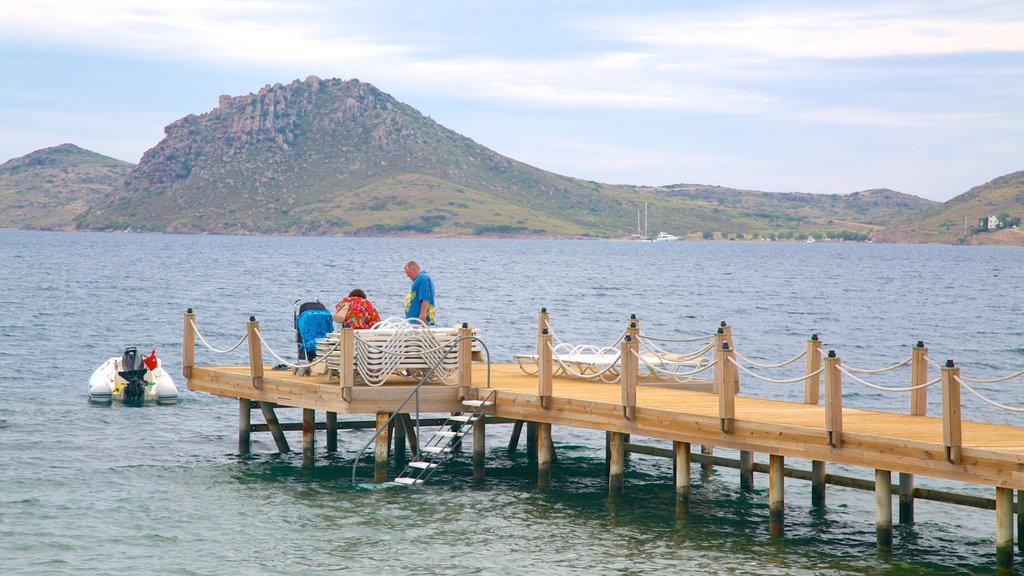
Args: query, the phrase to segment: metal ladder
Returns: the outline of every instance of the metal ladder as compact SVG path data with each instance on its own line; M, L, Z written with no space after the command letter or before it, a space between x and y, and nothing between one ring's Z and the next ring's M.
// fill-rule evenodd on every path
M460 410L451 414L419 451L400 474L395 478L395 482L407 485L418 485L424 483L439 466L452 457L462 438L470 432L477 421L485 415L487 411L493 407L496 390L489 388L483 399L471 400L463 399Z

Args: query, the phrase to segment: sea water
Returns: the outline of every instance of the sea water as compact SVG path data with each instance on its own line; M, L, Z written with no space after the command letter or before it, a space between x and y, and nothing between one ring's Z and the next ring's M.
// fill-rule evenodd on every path
M327 455L320 433L315 467L302 467L300 452L278 455L269 434L253 434L253 454L237 455L237 401L186 390L180 372L182 313L193 307L200 331L214 347L227 348L240 339L252 314L274 351L294 360L294 301L316 296L329 305L358 286L366 291L383 316L401 315L408 282L401 265L415 258L436 282L439 324L469 323L478 328L495 362L533 350L537 311L547 307L557 338L572 344L611 345L634 313L648 335L676 339L709 334L726 320L741 354L758 362L778 362L799 353L814 332L848 364L872 369L901 361L921 339L937 362L954 359L966 375L992 378L1024 368L1021 286L1024 279L1024 251L1015 248L814 243L670 242L249 237L0 231L0 572L7 574L593 574L984 574L994 572L993 512L918 500L915 526L896 526L892 553L879 553L875 547L873 493L830 486L825 510L811 509L808 482L787 481L785 534L768 535L766 477L757 475L753 491L742 492L735 469L694 470L691 512L676 516L670 460L631 456L622 500L607 499L603 433L556 426L552 488L538 489L524 451L508 454L509 426L488 427L487 481L473 484L468 452L447 464L422 488L367 489L372 467L365 456L355 485L350 479L353 456L370 439L370 430L341 431L338 454ZM86 383L93 369L128 346L154 348L182 391L179 405L132 408L89 404ZM904 411L908 399L845 382L844 405ZM964 395L964 418L1024 425L1023 417ZM792 400L802 397L801 385L770 384L743 377L743 394ZM978 389L1003 404L1024 405L1020 379ZM990 497L993 489L918 477L918 485ZM198 363L246 363L245 348L223 357L198 344ZM881 385L906 386L906 371L871 377ZM836 466L829 471L871 479L873 471ZM938 390L929 396L929 413L938 412ZM298 411L279 410L282 420L297 421ZM633 439L667 448L664 441Z

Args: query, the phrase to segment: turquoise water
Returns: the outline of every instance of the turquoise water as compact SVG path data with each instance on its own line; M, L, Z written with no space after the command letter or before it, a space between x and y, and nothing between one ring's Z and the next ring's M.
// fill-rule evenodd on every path
M509 426L488 427L488 481L473 485L467 455L440 470L425 489L368 489L349 481L352 454L370 438L367 431L341 432L339 454L327 456L319 436L316 467L303 468L300 454L276 455L270 435L254 434L254 454L241 458L236 452L237 402L186 390L179 375L182 312L193 306L202 332L218 348L234 344L252 313L276 351L294 354L291 320L294 299L314 295L329 303L355 287L364 288L384 316L399 314L408 284L401 264L417 258L438 284L439 323L468 322L479 328L496 361L532 350L537 309L546 305L558 336L572 343L611 344L633 312L649 334L671 338L706 334L725 319L733 326L738 351L755 360L777 362L798 353L812 332L850 364L863 367L885 366L906 357L916 340L925 340L937 362L953 357L968 376L995 377L1024 368L1024 327L1019 289L1024 279L1024 250L1005 248L832 244L676 243L634 244L625 242L244 237L0 232L0 560L4 574L579 574L985 574L994 572L993 513L919 500L915 527L897 526L891 554L875 551L873 494L830 486L826 510L811 510L808 483L787 481L786 533L780 539L768 536L766 479L758 474L753 492L740 492L736 470L694 471L692 509L686 517L674 514L671 462L642 456L630 457L624 499L606 499L603 433L555 427L557 455L551 489L537 489L524 453L506 454ZM89 405L85 383L95 367L127 346L155 347L183 391L178 406L127 408ZM843 398L847 406L904 409L905 399L847 384ZM1022 424L1021 417L964 397L964 418ZM745 395L800 398L801 388L746 381ZM1003 404L1019 403L1021 382L981 387ZM992 497L991 489L918 478L918 484ZM872 471L837 467L833 472L870 478ZM223 362L224 358L200 349L199 363ZM283 410L281 418L295 422L298 411ZM931 394L929 411L938 411L938 394ZM361 481L369 481L371 467L365 461ZM228 361L245 363L244 349Z

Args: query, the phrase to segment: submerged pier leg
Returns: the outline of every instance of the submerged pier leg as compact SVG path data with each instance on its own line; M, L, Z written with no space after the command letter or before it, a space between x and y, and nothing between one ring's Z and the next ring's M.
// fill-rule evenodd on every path
M753 456L752 451L740 451L740 486L742 490L752 490L754 485Z
M513 455L517 451L524 422L521 420L516 420L511 433L507 451L509 455Z
M1013 558L1013 490L1009 488L996 487L996 568L1001 573L1008 573L1012 570Z
M311 466L314 464L315 444L315 430L316 426L315 419L315 410L311 409L303 409L302 414L302 437L303 459L303 466Z
M482 416L477 419L472 428L473 434L473 481L482 481L485 477L486 428L486 419Z
M538 487L545 488L550 486L551 478L552 445L551 438L551 423L536 423L537 479Z
M268 427L271 432L277 446L279 453L289 453L290 449L286 438L278 420L272 404L265 402L258 402Z
M1024 552L1024 490L1017 490L1016 502L1017 526L1017 547L1018 551Z
M907 473L899 473L899 523L909 525L914 523L914 475Z
M239 398L238 431L238 448L239 454L243 456L248 455L251 451L251 410L252 406L249 398Z
M713 467L712 457L714 452L714 447L710 445L701 445L701 454L708 456L708 458L704 459L701 464L701 470L704 472L712 471Z
M390 413L380 412L376 414L376 429L381 430L380 434L376 437L374 452L374 483L382 483L387 481L388 454L389 442L389 438L387 422L390 416Z
M812 507L821 508L825 506L826 498L826 462L816 460L812 462L812 482L811 501Z
M674 451L676 506L675 508L677 513L685 513L689 511L691 492L691 447L689 443L676 441L673 443Z
M535 461L537 458L537 422L527 422L526 426L527 430L527 453L528 461Z
M325 416L326 432L326 449L328 453L333 453L337 452L338 445L337 443L338 439L337 416L337 412L326 412Z
M875 474L876 533L877 546L880 551L891 551L893 534L892 523L892 508L891 471L876 469Z
M405 429L405 421L402 417L398 417L394 421L393 431L394 435L393 441L394 447L394 457L396 469L400 469L405 467L408 461L407 454L407 437Z
M769 456L769 533L773 536L780 536L784 531L784 456L773 454Z
M609 432L609 456L608 460L609 476L609 498L619 498L623 492L624 476L625 448L625 438L624 434L616 432Z

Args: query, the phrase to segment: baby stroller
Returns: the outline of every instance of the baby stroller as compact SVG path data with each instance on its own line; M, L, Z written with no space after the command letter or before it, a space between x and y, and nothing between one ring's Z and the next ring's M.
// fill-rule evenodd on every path
M298 363L305 364L316 359L316 339L325 337L327 333L334 331L332 315L324 305L317 299L300 299L295 301L294 316L294 324L296 331L296 338L298 353ZM310 367L303 367L294 369L294 374L306 376L310 374Z

